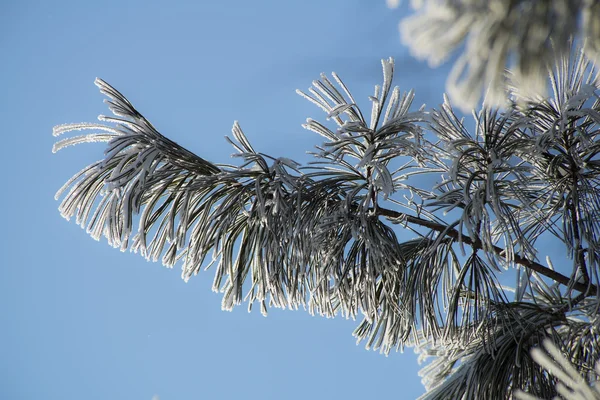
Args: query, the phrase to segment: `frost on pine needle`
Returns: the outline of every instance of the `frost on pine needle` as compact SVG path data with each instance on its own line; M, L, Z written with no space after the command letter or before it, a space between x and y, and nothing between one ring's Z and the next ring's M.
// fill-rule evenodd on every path
M545 72L548 66L552 65L568 52L570 37L580 38L585 44L585 49L589 57L598 59L600 44L600 7L597 2L586 0L522 0L516 1L494 0L425 0L418 6L414 15L408 17L399 24L403 42L408 45L415 56L429 61L430 65L436 66L445 61L456 51L460 52L447 81L447 91L454 103L463 111L468 111L475 107L483 94L486 104L493 106L505 106L507 84L505 74L505 68L510 68L522 84L521 89L528 93L545 93Z
M553 397L553 400L596 400L600 399L600 380L597 380L600 375L600 360L597 361L595 368L595 375L596 379L592 378L592 381L583 377L570 360L565 357L560 349L551 340L547 339L542 343L542 348L538 347L531 350L531 355L534 361L538 364L552 376L558 380L557 387L558 396ZM520 390L515 393L515 398L519 400L542 400L539 398Z

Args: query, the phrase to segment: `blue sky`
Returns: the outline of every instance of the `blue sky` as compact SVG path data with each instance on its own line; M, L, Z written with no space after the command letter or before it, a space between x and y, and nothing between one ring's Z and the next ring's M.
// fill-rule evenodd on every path
M295 88L305 89L323 72L336 71L365 106L381 76L380 58L392 56L396 59L396 83L403 89L415 88L418 103L439 104L447 69L433 70L410 57L398 38L397 23L405 9L387 10L383 0L360 0L236 1L206 1L4 2L0 7L1 92L0 113L3 123L3 214L2 267L0 271L0 314L3 327L0 331L0 399L150 399L157 394L163 400L258 398L265 399L362 399L376 396L411 399L423 393L415 355L409 350L386 357L357 345L351 333L358 322L312 317L304 312L272 310L267 318L241 307L230 313L220 310L220 295L211 292L212 272L205 272L184 284L177 268L171 270L95 241L73 222L68 223L58 214L54 193L71 175L102 156L103 145L81 145L52 155L52 126L63 123L95 120L97 115L108 112L93 82L98 76L117 88L165 135L210 161L227 162L233 150L222 137L229 134L234 120L238 120L255 148L268 154L306 161L305 152L321 142L318 136L300 128L307 117L323 118L321 111L294 93Z

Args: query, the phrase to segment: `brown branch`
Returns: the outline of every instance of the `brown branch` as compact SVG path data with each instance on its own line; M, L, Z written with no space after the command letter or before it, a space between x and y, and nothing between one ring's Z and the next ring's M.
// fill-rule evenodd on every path
M574 256L577 264L577 267L581 273L583 278L583 283L587 285L590 281L586 265L585 256L581 243L581 239L579 231L579 226L578 222L579 218L577 196L578 196L576 184L573 184L572 193L569 205L569 210L573 232L575 252ZM575 280L578 275L573 274ZM575 181L576 177L573 178Z
M438 232L445 232L446 235L454 239L461 239L462 243L473 246L474 250L482 248L481 242L472 240L469 236L462 235L455 229L450 229L445 225L437 223L418 217L413 216L400 212L383 208L377 208L377 215L403 220L409 223L428 228ZM570 278L560 273L534 261L528 259L517 254L514 254L514 262L532 270L553 280L567 286L572 283ZM590 285L577 282L571 284L573 288L589 295L596 295L599 289L594 285ZM494 245L492 248L495 253L506 259L505 249Z

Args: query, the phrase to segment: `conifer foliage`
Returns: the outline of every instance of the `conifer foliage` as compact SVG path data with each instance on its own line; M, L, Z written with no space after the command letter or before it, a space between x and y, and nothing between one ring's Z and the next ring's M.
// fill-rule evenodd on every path
M159 133L120 92L98 78L96 82L114 116L99 116L100 122L55 126L56 136L81 130L90 133L66 137L55 144L54 151L83 142L106 142L104 157L80 171L59 190L60 212L67 219L73 218L97 240L104 236L113 247L132 250L168 266L180 265L186 281L206 266L214 270L214 290L222 292L224 310L246 302L248 307L305 309L314 314L362 319L353 334L369 347L385 353L411 345L430 361L422 371L428 399L476 399L507 398L514 395L550 398L561 393L565 375L549 373L536 362L541 359L530 351L543 345L561 355L584 383L599 379L595 364L600 357L600 82L592 62L575 45L549 69L550 97L520 91L517 78L512 82L505 109L482 107L469 123L458 117L447 97L437 109L413 106L414 94L393 87L394 60L382 60L383 80L369 97L371 110L363 111L339 75L321 76L307 92L298 92L325 112L323 120L308 119L303 127L323 137L313 154L315 160L305 166L287 158L270 156L255 149L236 121L229 142L236 151L237 165L215 163L197 155ZM544 254L544 242L561 243L565 258L553 261ZM512 288L499 282L504 275L515 276Z

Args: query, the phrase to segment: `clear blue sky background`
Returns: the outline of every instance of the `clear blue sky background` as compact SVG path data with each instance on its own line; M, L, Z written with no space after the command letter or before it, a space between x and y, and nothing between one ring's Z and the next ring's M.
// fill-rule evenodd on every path
M83 230L59 217L54 192L73 174L102 156L103 145L81 145L52 155L52 126L67 122L94 121L98 114L108 113L92 80L100 76L121 91L162 133L210 161L226 162L233 151L222 138L229 133L234 120L238 120L257 150L306 161L305 152L321 142L318 136L300 128L306 117L323 118L323 112L293 93L296 88L306 89L319 73L337 71L365 106L375 84L381 82L380 58L393 56L397 63L396 83L403 89L416 88L418 103L439 104L446 70L433 70L411 58L398 39L397 23L405 9L388 11L383 0L224 1L172 2L142 1L19 1L4 1L0 6L0 116L2 120L2 228L0 282L0 399L145 399L158 395L161 400L215 399L361 399L377 397L412 399L423 393L413 350L385 356L356 345L351 333L358 322L312 317L304 312L272 310L267 318L241 307L231 313L220 311L220 295L210 291L212 272L205 272L184 284L177 269L170 270L92 240Z

